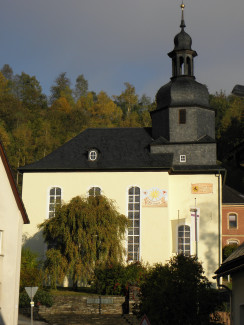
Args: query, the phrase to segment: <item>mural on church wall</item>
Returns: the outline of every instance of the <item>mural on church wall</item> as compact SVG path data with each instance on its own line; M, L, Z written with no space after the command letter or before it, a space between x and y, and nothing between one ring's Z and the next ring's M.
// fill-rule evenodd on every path
M153 187L152 189L146 190L143 191L142 203L142 207L167 207L168 205L168 193L166 190Z
M206 194L213 193L213 184L211 183L198 183L194 184L191 184L191 193L194 194Z

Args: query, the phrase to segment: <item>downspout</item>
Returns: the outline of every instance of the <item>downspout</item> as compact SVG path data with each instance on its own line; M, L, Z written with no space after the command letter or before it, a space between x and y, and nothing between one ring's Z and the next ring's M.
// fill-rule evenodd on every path
M218 176L218 267L220 267L221 263L221 255L222 257L221 250L222 245L221 234L221 200L221 174L219 170L217 178Z

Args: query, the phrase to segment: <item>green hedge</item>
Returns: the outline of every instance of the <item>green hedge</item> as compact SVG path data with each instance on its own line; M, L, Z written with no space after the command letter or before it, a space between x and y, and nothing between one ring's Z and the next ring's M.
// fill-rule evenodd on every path
M93 291L99 294L114 295L126 295L128 291L128 287L131 285L135 285L139 286L143 281L147 272L147 268L140 263L138 261L137 263L133 263L126 266L119 264L112 265L100 267L95 268L94 276L95 274L94 280L92 286Z
M51 294L47 291L42 289L38 289L38 290L35 296L34 295L34 300L35 306L43 305L49 307L51 307L53 304L53 298ZM22 308L30 307L30 299L26 291L22 291L19 295L19 307Z

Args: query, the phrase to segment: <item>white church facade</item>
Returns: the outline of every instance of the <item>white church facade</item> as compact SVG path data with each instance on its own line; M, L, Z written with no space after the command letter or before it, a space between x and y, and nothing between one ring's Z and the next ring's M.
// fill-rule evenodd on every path
M24 166L19 169L23 174L23 189L22 196L31 224L23 227L27 237L26 244L44 256L45 248L42 236L37 226L45 220L55 216L55 204L69 201L75 196L104 195L115 201L119 211L127 216L129 220L128 232L126 236L127 262L136 261L155 263L166 263L174 254L198 255L210 280L221 261L221 204L222 170L216 163L215 120L215 112L209 105L209 96L207 88L194 79L194 58L197 54L191 47L192 39L185 31L184 15L182 7L181 32L175 36L173 51L168 54L172 61L172 77L169 83L160 88L156 96L157 108L151 114L152 128L139 128L87 129L44 158L32 164Z

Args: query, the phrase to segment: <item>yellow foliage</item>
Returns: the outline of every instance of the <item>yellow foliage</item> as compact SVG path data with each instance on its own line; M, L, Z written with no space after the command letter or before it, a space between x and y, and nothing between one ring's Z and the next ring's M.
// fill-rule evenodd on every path
M72 109L71 105L69 103L65 97L61 97L54 101L54 102L51 107L51 109L62 111L66 113L70 113Z

